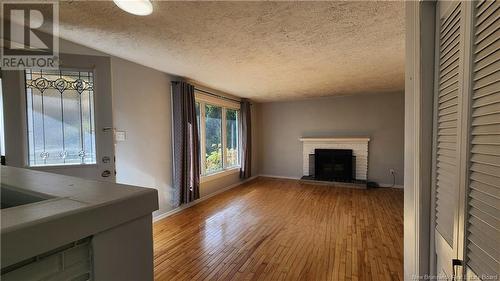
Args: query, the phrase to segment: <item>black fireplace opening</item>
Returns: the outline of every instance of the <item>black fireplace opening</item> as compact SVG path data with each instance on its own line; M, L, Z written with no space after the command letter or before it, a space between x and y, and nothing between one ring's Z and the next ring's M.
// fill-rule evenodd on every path
M315 180L328 181L349 182L353 182L355 173L355 158L351 149L315 149L314 160L314 176Z

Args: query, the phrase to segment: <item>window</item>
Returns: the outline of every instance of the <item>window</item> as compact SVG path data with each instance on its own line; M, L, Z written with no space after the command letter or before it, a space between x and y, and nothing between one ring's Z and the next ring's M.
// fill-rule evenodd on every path
M6 156L5 145L5 132L3 102L2 83L1 70L0 73L0 165L5 165L6 163L5 154Z
M26 92L28 131L29 166L73 165L82 164L96 164L96 159L95 145L93 71L56 70L52 71L46 70L41 71L27 70L25 74L26 82Z
M205 173L208 174L219 171L223 168L222 158L222 108L220 107L208 104L205 104L205 169Z
M2 79L0 75L0 156L5 156L5 143L4 126L4 122L3 103L2 84Z
M226 145L225 149L226 161L228 167L232 167L240 165L239 164L239 123L238 125L239 115L238 117L239 112L238 110L228 109L226 111Z
M240 163L239 138L239 104L212 98L207 98L205 95L197 94L196 110L200 143L200 150L201 172L202 176L213 174L228 169L239 167Z

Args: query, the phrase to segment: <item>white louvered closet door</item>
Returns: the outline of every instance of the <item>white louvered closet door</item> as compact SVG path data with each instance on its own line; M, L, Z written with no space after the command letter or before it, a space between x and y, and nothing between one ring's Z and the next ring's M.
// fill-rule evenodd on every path
M472 85L470 117L470 158L468 170L469 179L466 199L465 234L465 240L464 257L469 277L475 275L483 280L499 280L500 270L500 114L500 3L496 1L473 2L472 13L472 70Z
M451 262L456 252L456 219L458 208L460 147L461 101L463 89L462 79L463 75L464 38L463 15L463 4L459 2L442 1L438 3L437 33L436 48L436 70L435 115L434 130L435 134L434 147L434 170L433 183L435 191L435 230L436 268L439 275L451 276L452 272Z
M436 274L443 280L447 277L451 280L455 269L457 274L465 273L469 280L499 280L500 268L500 5L498 1L488 0L484 1L437 1L436 38L436 62L433 163L434 171L433 175L435 223L434 237ZM451 260L457 260L464 266L453 268Z

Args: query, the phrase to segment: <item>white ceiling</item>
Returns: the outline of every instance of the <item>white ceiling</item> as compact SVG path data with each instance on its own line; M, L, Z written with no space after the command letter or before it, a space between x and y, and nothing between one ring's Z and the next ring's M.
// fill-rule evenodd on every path
M122 11L111 2L72 1L60 3L60 36L71 41L169 73L189 78L202 84L228 93L261 101L286 100L320 96L404 91L404 2L170 2L154 2L154 14L145 17L133 16Z

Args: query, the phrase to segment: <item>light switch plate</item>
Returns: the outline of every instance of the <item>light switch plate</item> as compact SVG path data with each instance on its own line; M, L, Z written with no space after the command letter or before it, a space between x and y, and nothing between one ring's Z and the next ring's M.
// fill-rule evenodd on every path
M126 139L126 132L124 131L117 131L119 130L115 131L115 139L117 142L120 141L125 141Z

